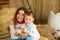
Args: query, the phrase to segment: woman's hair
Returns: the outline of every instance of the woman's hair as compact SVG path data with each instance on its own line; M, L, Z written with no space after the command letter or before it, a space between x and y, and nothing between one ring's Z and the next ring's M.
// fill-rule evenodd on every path
M17 21L17 15L21 9L22 10L26 13L27 9L25 7L21 7L18 9L17 10L14 17L14 25L16 25Z

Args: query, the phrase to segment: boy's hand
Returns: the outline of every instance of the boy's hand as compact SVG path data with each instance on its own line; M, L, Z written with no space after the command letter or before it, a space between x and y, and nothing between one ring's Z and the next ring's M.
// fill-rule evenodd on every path
M21 38L22 36L22 38L27 36L29 34L25 33L21 33L20 36Z
M22 33L27 33L27 28L21 28Z
M23 27L21 30L17 30L16 32L16 36L21 37L26 37L28 35L26 27L25 30ZM21 32L20 33L20 31L21 31Z
M27 30L28 31L27 29L21 29L22 32L20 33L20 37L24 37L28 36Z

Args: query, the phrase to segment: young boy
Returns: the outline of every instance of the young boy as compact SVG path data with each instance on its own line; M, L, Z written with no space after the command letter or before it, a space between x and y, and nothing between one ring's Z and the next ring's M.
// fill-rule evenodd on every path
M37 32L36 25L32 22L34 21L34 17L32 13L33 12L26 12L25 17L25 24L23 24L26 29L27 27L27 35L24 36L26 36L25 39L28 40L39 40L40 36L38 30Z

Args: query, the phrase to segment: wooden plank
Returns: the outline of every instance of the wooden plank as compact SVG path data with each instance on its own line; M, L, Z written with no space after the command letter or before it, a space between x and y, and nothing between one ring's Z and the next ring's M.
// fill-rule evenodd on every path
M9 1L0 1L0 5L9 4Z

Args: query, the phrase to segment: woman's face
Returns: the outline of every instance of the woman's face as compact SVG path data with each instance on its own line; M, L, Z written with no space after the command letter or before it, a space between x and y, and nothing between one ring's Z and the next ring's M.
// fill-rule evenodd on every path
M24 18L24 14L26 13L22 10L21 9L17 15L17 19L19 22L23 22Z

